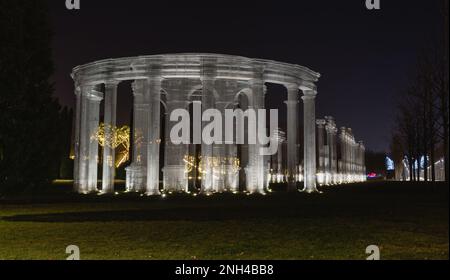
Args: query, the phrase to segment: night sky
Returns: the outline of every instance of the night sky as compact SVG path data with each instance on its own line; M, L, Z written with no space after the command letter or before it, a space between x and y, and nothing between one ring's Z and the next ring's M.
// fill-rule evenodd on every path
M119 1L101 0L81 0L81 10L66 11L65 0L48 0L54 32L54 58L56 66L55 81L56 94L62 105L73 106L74 101L73 84L70 74L73 67L100 59L154 54L198 52L231 54L257 58L271 59L305 66L323 74L318 86L317 116L333 115L339 126L353 127L357 140L364 139L368 149L387 152L395 118L395 96L406 86L413 71L418 53L422 48L426 47L440 35L440 1L381 0L382 10L370 11L366 9L364 0L333 1L329 0L263 1L219 1L200 2L196 1L163 2L167 4L155 4L156 1L138 0ZM126 83L120 87L119 95L119 123L128 121L131 98L131 91ZM281 104L285 97L281 92L278 102L271 94L273 102Z

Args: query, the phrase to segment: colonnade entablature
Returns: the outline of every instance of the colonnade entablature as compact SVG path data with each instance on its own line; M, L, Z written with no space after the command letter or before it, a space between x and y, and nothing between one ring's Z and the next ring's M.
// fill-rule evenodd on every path
M82 193L100 192L109 193L115 192L115 148L110 142L116 122L118 84L124 81L133 81L134 109L132 139L133 156L131 165L127 169L127 190L145 193L149 195L158 195L162 192L190 192L190 177L200 180L200 191L205 194L227 191L237 192L245 181L245 191L252 193L264 193L268 190L269 172L266 158L259 154L261 144L247 144L240 147L236 144L202 144L200 149L194 146L173 144L169 138L173 124L166 116L165 132L161 134L161 112L169 116L173 111L181 108L186 109L195 101L201 102L202 110L213 108L222 112L231 107L265 109L266 83L280 84L287 88L287 123L286 142L288 147L287 164L287 178L290 190L297 190L299 182L303 182L305 192L316 192L317 179L315 98L317 94L316 84L321 75L302 66L261 59L253 59L235 56L210 54L174 54L101 60L74 68L72 76L75 82L76 104L75 141L75 165L74 169L75 191ZM100 156L98 143L92 136L99 127L100 101L104 102L104 126L105 144ZM304 137L303 165L298 152L299 142L299 103L304 105L303 127ZM160 146L163 142L165 152L161 181L160 177ZM97 164L103 165L101 187L98 185ZM247 104L241 104L240 95L245 95Z
M256 78L261 79L266 83L282 84L286 86L295 85L301 90L309 90L316 91L316 83L321 75L303 66L282 63L268 60L252 59L241 57L224 55L204 54L177 54L175 55L167 55L145 56L128 58L108 59L88 64L74 68L72 76L77 86L106 84L112 81L142 80L158 78L163 80L172 79L192 79L201 81L205 78L211 78L219 80L235 80L243 82L253 80Z

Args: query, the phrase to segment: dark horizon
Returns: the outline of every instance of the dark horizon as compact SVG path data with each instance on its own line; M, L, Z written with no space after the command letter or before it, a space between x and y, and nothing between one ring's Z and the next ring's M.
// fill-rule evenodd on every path
M338 126L352 127L357 140L364 140L369 150L384 152L389 150L391 132L395 118L395 96L408 85L408 77L413 71L419 51L440 38L440 0L424 5L422 1L381 1L381 11L370 11L365 8L365 1L352 0L344 3L332 1L302 1L296 4L284 5L276 2L263 6L237 5L217 6L194 4L156 4L135 0L124 3L103 0L89 1L81 0L81 11L68 11L63 1L48 1L54 31L53 54L56 67L54 78L57 97L62 105L73 107L74 102L73 83L70 76L72 67L101 59L155 54L200 52L228 54L275 60L301 65L323 74L318 84L317 118L327 115L335 116ZM119 122L125 122L130 113L125 109L130 107L131 97L121 96L119 100ZM284 100L273 100L281 105Z

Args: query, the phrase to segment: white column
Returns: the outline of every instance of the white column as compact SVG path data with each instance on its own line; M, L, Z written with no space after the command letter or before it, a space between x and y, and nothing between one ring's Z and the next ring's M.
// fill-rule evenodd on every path
M99 128L100 112L100 103L103 99L103 93L93 90L92 89L89 99L89 114L88 118L89 132L89 161L88 172L89 176L88 181L88 192L98 192L98 163L99 153L98 155L99 145L98 140L95 136Z
M365 161L365 149L364 142L360 141L359 143L360 153L360 157L359 161L360 167L360 171L359 176L360 174L360 180L361 182L365 182L367 178L365 172L366 174Z
M132 85L134 98L133 123L132 139L133 143L133 156L131 165L126 168L127 174L127 191L132 192L145 192L147 184L147 157L148 135L148 115L150 111L148 99L144 97L148 94L148 82L145 80L136 80Z
M365 155L366 149L364 143L362 143L362 167L363 165L362 169L363 181L365 182L367 180L367 176L366 171L367 173L366 166L366 159Z
M277 183L281 183L284 182L284 178L282 178L280 177L284 175L283 168L283 144L285 140L282 138L280 138L279 141L280 141L278 147L277 158L276 177L276 181Z
M352 130L349 128L347 132L347 173L347 182L350 183L352 182L352 151L353 147L352 134Z
M186 171L186 164L184 160L188 153L188 144L174 144L170 138L170 134L173 128L176 124L176 122L171 122L170 119L172 112L178 109L187 110L188 108L188 102L187 98L190 85L189 80L185 79L170 79L172 80L167 80L164 87L167 93L167 99L166 106L167 112L166 116L165 153L164 180L164 190L170 192L188 192L188 175Z
M235 192L239 191L239 170L240 166L238 166L238 153L237 143L238 142L234 141L230 143L225 142L225 155L226 159L225 172L226 172L225 179L225 188L231 192ZM232 80L227 80L225 81L221 81L222 89L224 96L224 102L227 102L228 107L224 109L235 109L235 99L238 89L237 82ZM222 115L225 116L225 114Z
M361 177L362 171L361 152L361 145L359 141L355 146L355 180L358 182L362 182L362 175Z
M271 168L273 169L272 174L271 182L276 183L283 183L285 182L284 178L283 161L283 146L286 141L286 137L284 132L279 129L278 129L274 135L274 136L277 140L278 144L278 150L277 154L272 156L272 166Z
M302 97L304 105L304 191L308 193L318 192L316 185L316 134L315 130L316 126L315 109L315 100L317 93L314 91L304 91L304 96Z
M340 149L341 153L339 167L339 182L340 184L345 183L346 177L346 130L345 126L340 129L339 137L340 143Z
M147 186L146 195L159 195L160 193L159 185L160 171L160 156L161 134L160 132L161 128L161 121L160 117L161 111L161 83L162 81L160 77L153 77L147 81L149 89L148 95L145 97L148 99L150 106L150 110L146 124L149 126L148 135L147 158Z
M105 83L105 111L104 115L105 135L105 146L103 150L103 174L102 189L102 193L114 193L115 164L115 149L112 142L114 136L113 131L116 127L117 98L117 87L119 83L118 81L109 81Z
M89 193L89 143L90 145L89 112L90 106L89 97L94 87L87 85L82 85L80 88L81 93L80 108L79 136L79 142L78 161L77 159L78 167L77 169L78 173L78 180L77 191L80 193Z
M356 173L356 150L357 144L355 141L353 137L352 136L351 149L351 179L353 183L355 181Z
M266 168L264 158L265 157L261 155L260 150L261 146L257 137L256 145L249 145L249 164L246 170L247 172L247 191L250 193L256 193L265 194L265 184L267 175L266 172ZM250 84L252 91L252 96L249 108L255 110L256 118L256 128L259 129L258 124L258 110L264 108L264 82L262 78L251 80ZM257 131L254 132L258 135Z
M333 142L332 163L332 167L333 179L333 183L336 184L338 183L339 174L338 173L338 157L337 153L338 153L337 141L337 137L338 129L335 127L333 131L333 138L332 136Z
M82 101L81 92L81 88L77 86L76 87L75 93L76 97L75 122L74 146L74 190L75 192L79 192L80 188L79 179L79 173L80 151L80 136L81 114L81 99Z
M347 138L347 168L348 172L347 177L347 182L350 183L351 183L352 165L352 145L351 136L349 132L348 131Z
M298 163L298 123L299 113L298 115L299 98L298 100L299 89L298 85L287 85L288 94L287 109L287 165L287 169L288 173L287 177L288 187L288 191L297 191L297 183Z
M208 195L214 192L213 179L213 145L206 145L202 140L201 153L201 168L203 173L202 176L202 181L201 192ZM215 79L210 76L205 76L202 80L203 89L202 90L202 113L209 109L214 108L214 97L215 83ZM205 124L206 123L202 122L202 131L205 127Z
M227 151L227 146L224 142L223 144L213 144L213 153L215 160L217 164L213 168L213 188L215 192L224 192L227 188L227 179L228 167L226 149ZM222 124L223 130L225 127L225 123L224 119L226 106L230 103L227 99L228 94L227 89L227 84L222 81L216 81L216 89L218 93L218 100L214 101L215 107L221 114L222 118ZM223 131L223 137L225 137L225 131Z
M326 129L327 133L328 153L328 164L326 172L328 173L329 179L328 184L336 184L337 182L337 174L336 151L336 131L337 133L336 125L333 118L331 117L327 117L327 122Z
M326 120L320 119L316 121L317 125L317 151L318 155L317 157L318 161L317 180L320 185L324 185L326 183L326 179L325 160L326 160L325 155L326 154L325 149L324 141L325 131Z

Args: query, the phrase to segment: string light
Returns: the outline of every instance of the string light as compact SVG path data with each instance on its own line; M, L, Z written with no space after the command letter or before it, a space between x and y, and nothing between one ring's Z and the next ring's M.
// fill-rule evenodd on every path
M98 141L99 145L104 148L105 147L116 149L120 147L120 152L118 157L115 163L115 167L118 168L123 164L129 160L130 140L130 126L114 127L101 123L95 132L91 136L91 141ZM135 140L138 146L143 140L143 135L136 133ZM112 133L106 133L106 131L110 131Z

